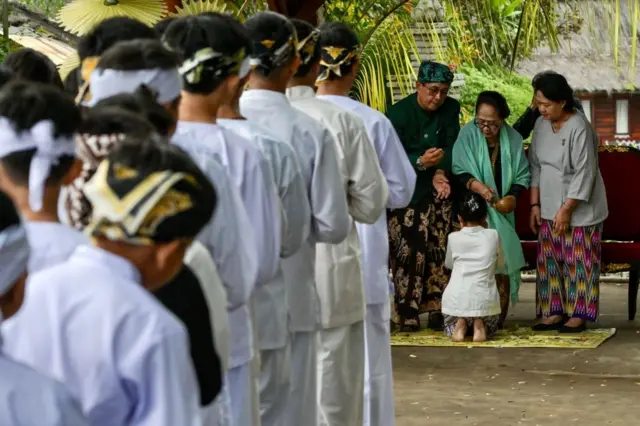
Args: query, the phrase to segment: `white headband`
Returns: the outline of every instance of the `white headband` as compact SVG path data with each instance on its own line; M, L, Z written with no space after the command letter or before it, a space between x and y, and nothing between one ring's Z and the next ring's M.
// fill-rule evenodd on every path
M30 129L18 133L11 121L5 117L0 117L0 158L22 151L37 149L32 159L30 165L28 186L29 190L29 206L35 213L42 209L45 186L52 166L58 164L61 156L67 155L71 156L75 155L75 142L73 138L54 138L54 125L52 121L46 120L38 122Z
M25 228L21 225L14 225L0 232L0 265L3 265L0 269L0 296L4 295L9 290L10 290L20 276L27 271L29 256L30 251Z
M85 104L90 107L102 100L123 93L134 93L140 86L145 85L154 91L157 96L158 103L165 104L173 101L179 97L181 92L181 80L180 75L177 69L152 69L129 71L125 71L109 69L95 69L92 73L90 79L90 87L91 99Z

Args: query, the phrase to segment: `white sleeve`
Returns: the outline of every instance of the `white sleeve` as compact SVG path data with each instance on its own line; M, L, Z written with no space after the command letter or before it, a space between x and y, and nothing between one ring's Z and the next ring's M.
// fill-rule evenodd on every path
M321 134L311 134L307 133L306 137L318 137L311 180L310 195L310 201L313 221L312 228L315 240L320 243L337 244L341 242L347 237L350 227L350 222L345 189L341 179L340 169L334 140L326 128L322 127Z
M281 204L286 225L280 256L286 258L291 256L299 250L303 243L309 237L311 210L303 176L294 151L289 146L285 145L282 150L283 184L280 191Z
M453 270L453 255L452 251L450 238L448 238L447 248L445 262L445 268L450 269L448 270Z
M281 241L281 221L280 204L272 171L266 159L261 154L256 164L247 168L244 183L241 191L244 204L254 230L254 238L252 242L257 252L258 268L257 284L262 285L267 283L275 277L279 265Z
M384 117L372 130L376 139L374 141L380 163L380 166L386 178L389 188L389 195L387 208L393 209L406 207L410 202L414 192L416 181L416 172L411 164L399 138L390 121Z
M129 384L135 393L136 404L128 424L139 426L202 426L199 396L200 394L189 351L189 346L186 330L167 335L160 341L148 348L145 352L132 354L123 368L127 379L136 381Z
M226 292L218 273L214 262L205 247L200 243L195 241L186 252L184 260L185 264L193 271L201 285L209 308L212 325L212 330L214 330L214 345L220 359L224 371L228 369L229 351L229 334Z
M346 157L348 178L348 197L349 211L354 220L361 223L372 224L376 222L386 207L389 191L387 183L380 167L378 158L364 127L353 125L352 136L347 142L348 153Z
M209 175L215 187L217 196L217 204L211 221L198 237L199 241L204 245L212 256L226 290L228 301L227 310L233 310L246 303L253 291L256 282L258 265L256 249L254 243L254 232L238 190L233 185L225 171L217 164L219 168L214 176Z

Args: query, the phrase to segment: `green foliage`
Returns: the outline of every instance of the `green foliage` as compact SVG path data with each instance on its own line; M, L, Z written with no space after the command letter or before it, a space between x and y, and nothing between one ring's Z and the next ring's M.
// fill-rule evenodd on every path
M487 90L494 90L500 92L507 100L511 111L511 115L507 121L511 124L517 120L531 103L532 96L531 81L529 78L510 72L506 69L499 66L491 66L483 65L477 66L467 65L463 65L460 70L465 76L465 84L462 88L460 101L462 105L463 113L462 121L465 123L471 120L474 114L476 100L480 92Z
M33 11L42 13L48 17L53 18L60 8L64 7L65 1L63 0L17 0L17 1Z
M0 62L3 61L5 56L15 51L19 50L24 47L10 39L7 39L3 37L0 37Z

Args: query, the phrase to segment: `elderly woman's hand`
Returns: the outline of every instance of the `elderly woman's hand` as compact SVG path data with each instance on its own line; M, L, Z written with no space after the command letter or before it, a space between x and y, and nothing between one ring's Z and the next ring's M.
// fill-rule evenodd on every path
M492 203L493 200L496 195L494 190L480 181L475 180L470 187L471 191L472 190L484 198L488 203Z
M443 170L438 170L435 174L432 181L434 188L437 193L437 199L447 199L449 196L451 191L449 182Z
M553 224L553 230L557 235L561 235L565 234L568 230L570 226L572 211L563 204L556 214Z

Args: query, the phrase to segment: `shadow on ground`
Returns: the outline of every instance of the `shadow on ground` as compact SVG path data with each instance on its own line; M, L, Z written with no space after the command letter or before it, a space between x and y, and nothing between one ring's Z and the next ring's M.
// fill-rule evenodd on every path
M632 323L627 320L627 285L603 284L601 288L601 318L598 327L617 328L617 334L598 348L590 350L513 348L500 349L492 348L393 348L396 402L396 426L444 425L449 426L484 425L559 425L640 425L640 318ZM520 302L510 313L508 326L514 324L531 325L535 307L534 284L523 283Z

